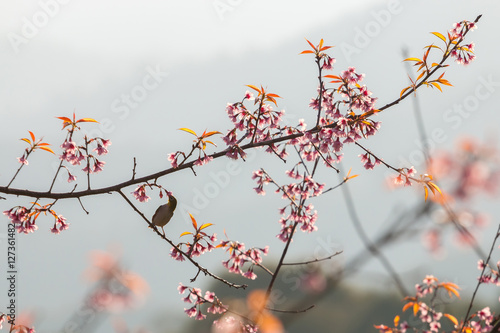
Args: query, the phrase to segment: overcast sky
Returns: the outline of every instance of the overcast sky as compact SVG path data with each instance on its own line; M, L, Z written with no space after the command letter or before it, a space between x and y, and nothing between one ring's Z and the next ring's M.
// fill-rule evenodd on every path
M366 74L365 82L382 105L395 99L403 87L408 84L401 49L407 47L411 56L420 57L424 46L436 41L430 31L446 32L454 22L484 14L478 29L468 37L476 43L477 60L468 67L453 65L446 72L454 86L443 93L429 89L420 94L427 132L442 128L446 137L438 148L451 148L458 137L466 133L483 139L485 133L498 131L498 107L500 72L497 62L498 49L497 38L500 7L497 1L468 2L464 1L283 1L206 0L190 1L40 1L3 1L0 5L0 95L2 150L0 181L6 185L18 167L17 159L25 147L18 139L27 136L29 129L57 148L64 137L58 116L92 117L101 122L101 126L85 126L91 134L104 136L113 142L103 172L95 177L94 185L103 186L130 179L135 156L140 176L168 167L167 154L177 150L188 150L192 138L176 129L187 126L200 133L205 129L225 132L231 127L224 110L226 103L241 100L248 84L263 85L284 98L277 104L287 112L286 121L294 125L301 117L312 123L315 114L307 107L317 88L312 57L298 54L307 47L304 38L333 45L332 55L337 58L336 73L351 66ZM72 225L68 230L57 236L50 234L51 219L41 219L37 233L18 236L18 303L21 308L36 312L39 331L54 331L81 303L81 299L90 286L82 277L91 250L105 250L114 244L121 247L125 266L143 276L153 290L142 307L127 318L133 327L144 326L157 333L153 322L164 313L179 315L183 306L175 288L180 281L185 282L196 273L190 266L174 264L168 256L170 248L151 233L140 218L117 195L84 199L84 205L92 213L86 217L77 202L60 202L57 207ZM217 175L231 168L229 160L219 160L198 171L198 178L186 170L161 182L175 193L180 204L174 225L169 225L168 234L177 235L189 228L186 211L194 213L200 221L215 223L214 230L221 236L224 231L251 246L271 245L272 259L276 259L282 245L277 240L280 200L270 188L265 198L255 196L250 173L263 165L272 169L281 177L285 167L259 152L243 164L239 164L227 184L217 184ZM367 230L373 237L395 210L424 199L412 188L389 193L384 187L387 171L380 167L372 172L365 172L357 156L361 151L349 147L344 166L362 175L351 186ZM363 248L346 215L342 198L339 191L313 202L319 211L318 233L310 235L299 234L290 254L298 258L309 250L330 244L330 249L345 250L342 263ZM387 253L401 272L432 273L462 283L473 283L477 258L451 246L445 261L434 262L417 239L392 249ZM417 135L409 101L379 116L384 126L368 145L397 166L409 162L419 168ZM13 187L47 189L58 160L38 151L15 182ZM491 94L467 115L456 114L453 108L482 85L491 88ZM17 204L26 204L28 199L10 197L0 203L3 211ZM152 202L139 206L150 217L161 201L155 198ZM324 173L322 181L330 187L338 183L337 175ZM218 186L216 198L206 198L207 183ZM384 273L377 263L366 267L367 271ZM70 189L64 179L55 186L61 191ZM479 206L498 216L492 203ZM416 253L413 262L401 261L407 253ZM205 262L214 269L218 269L218 258ZM110 332L109 324L104 324L100 332ZM322 210L334 220L322 218ZM486 247L491 237L486 234L484 240ZM201 287L212 281L201 279ZM0 299L4 305L5 294L2 290ZM239 205L230 205L237 196ZM460 262L465 268L454 270Z

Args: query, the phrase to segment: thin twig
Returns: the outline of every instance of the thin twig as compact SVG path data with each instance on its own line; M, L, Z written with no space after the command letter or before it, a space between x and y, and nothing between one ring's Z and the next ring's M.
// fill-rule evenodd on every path
M477 283L476 287L474 291L467 311L465 316L464 317L464 322L460 332L463 332L466 326L466 324L469 320L469 315L472 308L473 304L475 298L480 285L481 285L483 276L487 266L489 266L487 264L490 260L493 251L495 247L495 244L497 240L500 236L500 224L499 224L496 235L495 236L492 242L490 250L484 266L480 276Z
M303 262L288 263L284 263L282 264L283 266L288 265L303 265L320 262L323 261L328 260L338 255L343 253L343 251L337 251L337 252L327 257Z
M349 215L352 221L357 232L365 246L374 256L376 256L393 279L396 285L403 297L404 297L410 294L404 285L401 279L389 261L375 245L371 242L366 233L357 214L348 186L347 185L342 187L344 197Z
M299 313L303 313L308 311L315 307L314 303L313 305L312 305L305 309L299 310L285 310L275 309L267 307L266 308L267 310L280 313L290 313L294 314Z
M188 260L197 268L206 275L208 275L215 279L220 281L229 286L237 289L241 288L245 289L248 285L239 285L228 281L212 273L190 257L183 251L179 248L168 238L159 231L152 222L149 221L140 210L138 210L136 206L132 203L122 191L117 191L123 198L134 210L138 214L146 221L151 229L159 236L166 241L172 246Z

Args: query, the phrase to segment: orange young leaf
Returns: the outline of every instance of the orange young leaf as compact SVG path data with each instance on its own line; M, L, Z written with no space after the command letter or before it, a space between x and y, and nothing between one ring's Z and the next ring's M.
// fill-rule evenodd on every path
M245 85L248 87L258 92L260 96L262 93L262 91L260 89L253 85Z
M35 142L35 137L33 133L34 132L28 131L29 132L33 142Z
M21 138L23 139L19 139L26 142L30 145L31 145L31 141L30 140L26 138Z
M190 217L191 218L194 229L197 229L197 223L194 217L189 213Z
M404 312L409 308L413 306L414 302L410 302L406 304L405 304L402 309L403 313Z
M186 235L193 234L190 232L184 232L178 237L181 237Z
M206 138L216 134L222 134L221 132L217 131L213 131L206 133L205 131L202 136L204 138Z
M460 289L458 285L455 284L450 282L445 282L447 283L441 283L440 286L441 286L447 290L450 297L451 297L452 292L457 298L461 298L457 289Z
M407 58L402 61L414 61L418 63L421 63L422 61L421 59L417 58Z
M431 84L442 92L442 90L438 83L434 82L430 82Z
M419 308L419 306L418 302L415 302L413 305L413 310L414 316L416 316L418 312Z
M191 129L185 128L179 128L178 130L186 131L187 132L191 134L192 134L197 137L197 134L193 131Z
M408 87L407 87L402 90L400 94L400 99L406 91L412 87L410 86Z
M435 184L431 182L428 182L428 186L429 186L433 193L434 194L435 194L434 190L437 190L442 196L442 193L439 187Z
M321 39L319 44L319 48L320 50L323 46L323 41L324 43L323 39Z
M201 226L200 227L199 231L200 229L200 231L204 229L205 228L209 227L210 226L214 224L211 223L206 223Z
M424 187L425 195L425 202L427 200L428 196L428 191L427 187Z
M216 148L217 146L217 145L211 141L207 140L204 140L204 147L206 142L207 143L214 145Z
M310 41L306 39L306 40L313 49L316 50L316 48Z
M65 122L71 123L71 119L67 117L55 117L57 118L64 121Z
M438 83L439 82L442 84L449 86L453 86L448 80L444 79L438 79Z
M91 118L83 118L78 120L77 119L76 123L83 122L94 122L98 123L99 122Z
M276 98L282 98L278 95L273 93L269 93L265 96L268 96Z
M394 326L397 327L399 323L400 319L399 315L396 315L394 319Z
M442 314L451 321L452 321L455 326L458 325L458 320L453 316L449 314L448 314L444 313L446 314Z
M43 146L38 148L52 153L52 154L56 154L55 153L52 149L48 147Z
M423 57L423 61L426 62L428 55L430 51L432 45L428 47L426 52L425 52Z
M313 51L309 50L305 50L300 53L298 54L306 54L315 53Z
M441 33L437 32L431 32L432 34L436 36L442 40L446 43L446 39Z
M277 106L277 104L276 100L272 97L266 97L266 100L273 103Z

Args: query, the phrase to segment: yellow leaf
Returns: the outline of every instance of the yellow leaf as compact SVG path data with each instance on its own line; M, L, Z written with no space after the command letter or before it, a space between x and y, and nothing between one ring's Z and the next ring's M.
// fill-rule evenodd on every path
M193 131L191 129L185 128L179 128L178 130L186 131L187 132L191 134L192 134L197 137L197 134Z
M38 148L52 153L53 154L55 154L53 150L52 149L48 147L43 146Z
M425 195L425 202L427 200L428 196L428 191L427 187L424 187Z
M84 118L77 120L76 123L83 122L94 122L98 123L97 121L91 118Z
M204 143L208 143L214 145L216 148L217 146L217 145L211 141L207 140L204 140ZM204 145L205 147L205 144Z
M199 230L203 230L203 229L208 227L214 224L210 223L206 223L202 225Z
M407 87L402 90L400 94L400 99L406 91L412 87L410 86L408 87Z
M445 312L444 316L450 320L450 322L451 320L456 327L458 324L458 320L453 316L449 314L446 314Z
M221 132L217 131L210 131L212 132L205 133L203 134L203 138L206 138L216 134L222 134Z
M399 315L396 315L394 319L394 326L397 327L399 323L400 318Z
M422 62L422 60L418 58L408 58L402 61L411 61Z
M248 87L254 90L256 90L259 94L259 96L262 92L260 89L253 85L245 85Z
M438 83L434 82L432 82L430 83L442 92L442 90Z
M191 218L194 229L197 229L197 223L194 217L189 213L190 217Z
M31 141L30 140L26 138L21 138L23 139L19 139L26 142L31 145Z
M413 305L413 310L414 316L416 316L418 312L419 308L419 305L416 301Z
M413 306L414 302L410 302L406 304L403 306L403 307L402 311L404 312L409 308Z
M315 46L308 40L306 38L306 40L313 49L316 50Z
M441 33L437 32L431 32L432 34L436 36L442 40L446 43L446 39Z
M190 232L184 232L178 237L181 237L186 235L193 234Z
M268 93L267 96L269 96L277 98L282 98L278 95L273 93Z

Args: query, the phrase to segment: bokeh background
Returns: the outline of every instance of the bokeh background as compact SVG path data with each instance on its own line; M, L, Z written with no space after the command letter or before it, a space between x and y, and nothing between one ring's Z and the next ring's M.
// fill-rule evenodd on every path
M176 129L187 126L199 133L206 129L225 132L232 126L224 111L226 103L241 100L248 84L262 85L282 97L277 105L286 112L285 122L293 126L302 118L312 125L315 115L308 105L316 90L317 76L312 56L298 54L308 46L304 38L334 46L330 54L336 58L335 74L351 66L366 74L364 82L378 99L377 107L395 100L408 81L402 49L406 49L410 56L421 57L425 45L439 42L430 32L447 32L455 22L483 15L478 28L467 37L476 43L476 61L466 67L452 64L445 72L453 87L444 87L444 94L434 89L420 89L418 96L427 135L439 130L440 139L431 143L432 152L454 149L459 138L471 136L493 148L498 144L500 77L497 40L500 5L495 1L308 1L214 0L196 1L76 1L48 0L15 2L10 0L0 3L0 87L1 133L0 184L7 185L20 164L16 161L26 146L20 139L31 131L58 150L65 136L57 116L93 117L101 123L81 126L89 135L106 137L112 141L104 170L92 178L93 187L101 187L130 179L135 157L138 177L169 167L166 154L190 148L192 137ZM176 289L179 282L187 284L197 270L169 258L170 245L162 242L117 194L83 198L87 216L76 200L59 201L55 208L69 220L70 228L58 235L51 234L52 218L40 219L36 233L17 236L17 307L40 332L63 332L63 326L81 309L86 296L96 286L86 273L95 251L114 253L124 268L140 276L150 288L131 309L98 317L93 332L114 332L117 320L134 332L173 332L202 331L187 326L190 320L183 313L184 305ZM173 222L165 228L173 239L190 228L189 211L202 223L214 223L213 231L223 238L223 232L251 247L270 245L269 266L276 262L283 246L275 237L279 230L277 209L284 204L270 187L265 197L255 195L251 173L262 166L285 182L284 170L291 168L260 150L250 154L247 162L219 159L197 170L196 178L188 169L160 179L160 183L174 193L180 203ZM451 227L439 255L430 253L422 244L421 233L383 249L410 289L428 273L461 285L466 302L475 284L477 255L457 242ZM366 172L357 156L363 152L355 146L346 146L343 169L361 175L348 184L367 235L373 238L398 214L422 202L424 193L417 188L390 189L386 184L391 172L381 166ZM364 248L347 213L341 191L336 190L313 201L319 215L316 234L297 234L289 253L290 260L320 257L342 250L344 254L322 264L322 272L338 271ZM378 134L365 145L396 167L415 165L417 171L426 171L410 98L376 117L383 124ZM358 272L345 280L345 296L354 295L354 299L331 298L340 302L320 310L324 331L342 319L331 315L345 308L356 320L367 316L354 311L375 293L399 299L390 278L377 260L368 258ZM47 190L59 161L48 153L36 152L11 186L41 190ZM475 210L489 214L491 222L476 235L484 252L489 246L498 222L498 209L493 197L479 195L472 204ZM203 265L223 275L223 253L202 258ZM10 196L0 202L2 211L27 203L29 199ZM163 201L153 195L151 202L136 205L149 217ZM6 263L6 217L0 229L2 272ZM291 301L295 292L293 279L281 280L280 288ZM340 181L336 174L324 172L318 180L332 187ZM207 289L221 288L210 279L200 276L194 285ZM3 277L0 281L0 308L7 305L7 284ZM484 301L498 302L498 290L489 288L481 294ZM64 175L56 182L56 191L72 190ZM371 324L391 323L394 312ZM346 324L335 332L357 331ZM489 92L488 97L477 98L478 89ZM308 313L302 316L305 323L315 316ZM144 79L153 84L144 90Z

